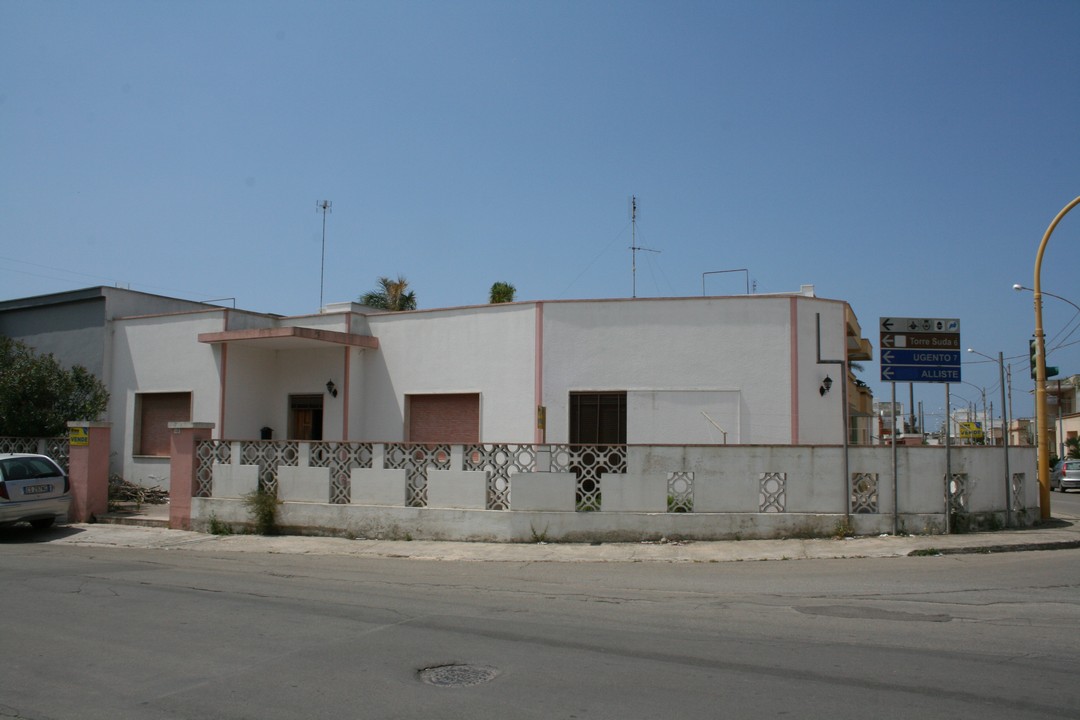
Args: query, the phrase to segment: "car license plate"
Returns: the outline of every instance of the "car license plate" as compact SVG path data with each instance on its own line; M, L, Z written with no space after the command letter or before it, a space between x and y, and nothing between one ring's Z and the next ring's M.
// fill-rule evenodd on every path
M33 495L49 493L53 491L53 485L49 484L43 484L39 485L24 486L23 491L23 495Z

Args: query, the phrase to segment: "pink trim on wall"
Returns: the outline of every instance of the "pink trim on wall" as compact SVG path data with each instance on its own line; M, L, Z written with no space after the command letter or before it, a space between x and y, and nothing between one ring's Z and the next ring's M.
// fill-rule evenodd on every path
M536 421L536 408L543 404L543 314L544 306L542 302L537 302L535 306L534 381L534 406L532 415L534 427L534 443L539 444L545 441L546 431L539 428Z
M219 416L216 433L218 439L222 439L225 426L226 395L227 385L227 366L228 344L221 344L221 366L219 396Z
M216 430L217 439L223 439L225 430L226 397L227 385L227 365L228 343L221 343L221 363L219 397L219 415ZM230 317L229 313L229 309L225 309L222 316L222 328L223 332L228 330Z
M350 370L351 364L350 359L350 348L343 348L344 360L343 399L342 441L346 443L349 439L349 410L350 388Z
M797 298L793 297L789 301L790 353L790 369L791 377L790 381L791 391L791 445L799 445L799 379L798 326Z

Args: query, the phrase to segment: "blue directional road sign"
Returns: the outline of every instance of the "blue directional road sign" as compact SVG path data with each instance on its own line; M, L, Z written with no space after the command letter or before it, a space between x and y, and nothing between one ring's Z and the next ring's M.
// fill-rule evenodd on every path
M906 318L884 317L880 319L881 377L882 382L923 382L956 383L961 382L960 348L960 321L954 318Z

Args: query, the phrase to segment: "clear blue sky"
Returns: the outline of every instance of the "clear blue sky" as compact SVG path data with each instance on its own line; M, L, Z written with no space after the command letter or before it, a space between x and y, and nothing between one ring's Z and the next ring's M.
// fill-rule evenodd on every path
M1053 216L1080 191L1080 2L400 2L39 2L0 0L0 300L103 284L195 299L234 298L240 308L286 314L314 312L320 297L321 220L315 202L328 198L324 295L327 302L355 299L382 275L406 275L423 308L482 303L493 281L512 282L520 300L631 296L629 196L640 198L637 244L658 251L637 253L638 297L701 295L702 272L746 268L759 293L792 291L813 283L819 296L850 301L876 351L861 376L887 401L890 387L878 381L878 320L880 316L959 317L965 346L1014 357L1014 415L1031 414L1026 348L1034 323L1030 293L1013 292L1013 282L1031 286L1037 244ZM1079 209L1057 229L1043 264L1043 288L1078 303ZM1080 373L1080 333L1072 306L1046 298L1046 328L1063 346L1049 357L1065 374ZM996 365L964 363L964 379L987 390L999 410ZM743 273L707 276L707 294L742 294ZM945 404L942 385L916 386L928 416ZM953 396L981 402L980 389L960 384Z

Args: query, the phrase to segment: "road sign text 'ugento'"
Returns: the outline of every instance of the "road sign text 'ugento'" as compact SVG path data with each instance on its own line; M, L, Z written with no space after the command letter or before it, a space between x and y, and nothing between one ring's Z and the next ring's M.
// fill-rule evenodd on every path
M882 382L934 382L955 383L961 381L960 358L960 320L953 318L916 318L880 317L881 378Z

